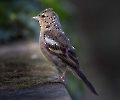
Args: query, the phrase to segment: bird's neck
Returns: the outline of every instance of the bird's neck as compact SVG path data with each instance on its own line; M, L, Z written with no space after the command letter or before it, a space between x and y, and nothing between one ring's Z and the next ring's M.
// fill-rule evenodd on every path
M61 27L60 23L56 22L55 23L49 24L50 23L46 24L42 24L41 27L41 31L40 32L48 31L55 30L61 32L63 32Z

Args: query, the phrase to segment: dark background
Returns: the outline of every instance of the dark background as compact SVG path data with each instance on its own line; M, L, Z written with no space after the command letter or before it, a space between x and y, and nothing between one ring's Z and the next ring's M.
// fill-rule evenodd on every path
M73 99L74 100L78 100L82 97L82 100L119 100L120 96L120 68L119 64L120 60L120 8L120 0L103 0L105 1L97 0L1 0L0 3L0 49L3 45L8 44L8 45L17 41L24 41L22 40L32 41L38 43L39 35L39 24L35 21L30 18L37 15L41 11L47 8L51 7L54 11L58 13L62 27L66 34L70 39L73 45L75 46L77 55L78 55L82 67L88 78L94 86L98 92L99 96L92 95L82 82L75 78L71 73L67 73L66 77L67 87L68 90Z

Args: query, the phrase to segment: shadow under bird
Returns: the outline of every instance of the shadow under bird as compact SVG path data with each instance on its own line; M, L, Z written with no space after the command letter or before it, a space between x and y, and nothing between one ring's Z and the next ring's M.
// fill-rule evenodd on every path
M70 71L85 83L85 84L93 94L98 95L95 89L91 83L88 80L81 68L77 57L75 53L75 49L74 48L71 44L69 39L65 36L64 31L62 30L58 15L51 9L53 8L50 8L43 10L41 13L34 17L32 18L39 22L41 28L40 33L39 41L40 49L45 59L49 62L55 67L60 70L62 74L60 75L59 80L64 81L65 72L68 70Z

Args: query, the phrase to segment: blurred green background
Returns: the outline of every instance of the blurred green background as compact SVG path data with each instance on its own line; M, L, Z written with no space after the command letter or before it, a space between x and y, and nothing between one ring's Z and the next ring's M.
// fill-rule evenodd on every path
M66 76L67 89L74 100L81 100L79 99L86 100L120 100L120 63L119 65L120 58L120 0L103 0L105 1L97 0L42 0L1 0L0 3L0 46L2 45L9 44L13 43L17 41L27 40L32 41L38 43L39 35L39 24L35 21L30 18L37 15L38 13L47 8L53 8L54 11L58 13L62 27L66 34L70 39L72 44L75 46L77 55L78 55L82 67L88 78L93 84L97 91L99 95L98 97L91 94L87 88L83 85L81 81L76 78L70 73L68 72Z

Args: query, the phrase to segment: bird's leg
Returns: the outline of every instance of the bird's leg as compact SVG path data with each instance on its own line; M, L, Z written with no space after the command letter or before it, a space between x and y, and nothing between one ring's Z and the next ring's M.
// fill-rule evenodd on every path
M59 82L64 84L65 86L66 84L64 79L66 71L66 67L62 67L59 69L58 67L57 69L59 73L60 74L53 77L54 82ZM54 64L53 67L55 67Z
M65 79L64 81L65 73L67 71L63 71L61 75L59 76L58 81L61 82L66 85Z
M60 77L60 78L64 80L65 75L66 71L63 71Z

